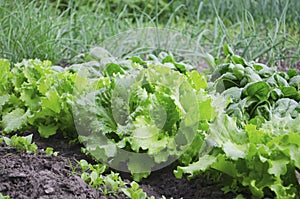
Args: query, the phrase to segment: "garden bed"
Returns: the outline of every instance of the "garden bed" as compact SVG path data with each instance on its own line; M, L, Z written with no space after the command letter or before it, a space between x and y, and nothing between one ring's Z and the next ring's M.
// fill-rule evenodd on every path
M81 144L76 144L70 145L67 140L56 135L47 139L42 138L36 133L34 133L33 140L37 145L39 149L44 149L50 147L59 152L59 156L47 155L41 150L36 153L31 153L17 152L15 148L5 146L4 144L0 145L0 163L1 167L0 180L0 192L13 198L20 199L30 199L34 198L45 199L59 198L64 199L81 199L104 198L127 198L122 192L117 196L106 196L98 190L91 187L79 177L80 171L76 162L82 159L86 159L92 162L89 158L80 152ZM150 196L154 196L159 199L163 194L167 198L182 198L186 199L199 198L207 199L214 198L219 199L233 198L232 194L225 195L220 189L220 185L209 180L205 177L200 177L191 180L183 179L176 179L172 172L172 168L168 167L159 171L155 172L147 179L140 183L142 189ZM129 174L123 173L122 176L127 181L131 180Z

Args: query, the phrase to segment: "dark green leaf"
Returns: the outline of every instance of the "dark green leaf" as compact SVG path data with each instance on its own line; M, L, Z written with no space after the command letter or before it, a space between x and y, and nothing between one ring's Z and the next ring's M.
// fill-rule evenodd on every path
M261 116L267 119L268 120L272 119L271 118L271 113L272 115L270 108L270 104L266 103L264 103L256 107L255 112L254 110L254 115L251 117L260 116Z
M163 65L165 63L171 63L175 64L176 63L173 57L169 55L170 56L166 56L162 61Z
M219 92L223 92L225 90L234 86L238 86L238 83L236 83L237 79L232 73L228 72L227 73L222 75L216 82L216 91Z
M236 64L240 64L244 66L247 66L248 65L245 60L246 59L244 59L241 57L237 55L233 55L231 58L233 63Z
M124 70L122 68L119 64L111 63L110 63L106 65L104 70L103 72L107 74L109 76L113 76L113 74L118 74L116 73L124 74Z
M221 76L227 72L228 72L229 68L229 64L221 64L223 65L219 65L216 70L215 70L211 76L211 81L213 82Z
M296 88L292 87L281 87L281 90L284 96L285 97L289 98L293 98L298 96L298 90L297 92Z
M281 87L285 87L289 86L289 85L286 79L281 76L277 74L275 74L274 77L275 81L276 79L277 86Z
M265 82L255 82L257 83L253 83L246 87L244 91L245 94L251 97L255 97L261 101L268 100L269 97L270 89L269 85Z
M274 68L271 68L264 64L259 63L255 63L254 65L253 63L253 67L257 72L260 76L264 78L272 76L276 71Z
M174 64L176 68L179 72L184 73L186 72L186 67L182 64L174 63L176 64Z
M226 43L223 47L223 52L224 50L225 55L229 55L230 56L234 55L234 53L230 46L227 44Z
M292 69L291 69L287 71L287 73L290 79L291 78L295 76L298 76L299 75L297 71L298 70Z
M276 88L272 90L270 94L271 99L275 101L276 100L282 97L283 95L282 91L280 89Z
M131 60L131 61L139 64L143 66L146 66L147 64L147 63L143 61L140 57L134 56L128 59Z

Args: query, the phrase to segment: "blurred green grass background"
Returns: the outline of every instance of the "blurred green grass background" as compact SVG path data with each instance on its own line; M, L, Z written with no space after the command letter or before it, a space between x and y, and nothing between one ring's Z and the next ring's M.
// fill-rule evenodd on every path
M83 52L88 52L91 47L98 45L107 38L127 30L148 27L170 28L190 35L211 54L215 57L222 57L222 46L227 43L239 54L249 60L261 60L270 65L279 65L294 66L300 59L299 48L300 1L296 0L200 0L196 1L180 0L151 0L147 1L139 0L89 0L85 1L77 0L26 0L22 1L16 0L0 0L0 57L8 59L12 62L18 62L23 59L34 58L51 60L56 65L63 61L68 62L75 56Z

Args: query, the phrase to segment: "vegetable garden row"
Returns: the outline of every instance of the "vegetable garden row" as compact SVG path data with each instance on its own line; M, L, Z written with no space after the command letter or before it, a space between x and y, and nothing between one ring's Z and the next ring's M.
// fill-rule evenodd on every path
M24 137L18 136L16 132L23 132L27 130L37 130L42 137L47 138L56 134L60 134L69 139L77 140L85 145L82 152L93 157L100 164L93 165L84 160L78 162L82 171L81 177L93 187L100 188L108 195L117 190L131 198L150 198L136 183L149 176L151 172L173 164L178 165L173 174L179 179L186 175L192 178L205 174L222 183L224 193L232 192L242 199L242 193L248 193L254 198L299 198L299 185L298 172L300 168L300 76L297 70L281 72L264 64L246 60L236 54L225 44L224 51L226 58L212 71L199 72L187 63L176 62L172 56L151 56L146 60L136 57L104 63L95 57L67 67L53 66L50 61L28 60L12 65L5 59L0 59L0 101L2 137L0 141L27 152L36 152L36 146L31 141L31 136ZM117 170L130 172L135 181L128 185L115 173L104 175L110 167ZM59 155L49 148L45 151L51 155Z

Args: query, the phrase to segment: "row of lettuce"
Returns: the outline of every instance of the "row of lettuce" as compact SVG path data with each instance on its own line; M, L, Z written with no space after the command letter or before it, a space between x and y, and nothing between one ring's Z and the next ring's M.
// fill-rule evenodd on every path
M159 59L145 61L137 57L109 62L97 59L68 67L51 66L50 61L26 60L11 66L8 60L0 60L0 77L2 81L0 85L0 96L1 126L3 134L34 129L38 131L42 137L48 137L61 132L65 137L78 138L85 146L84 152L116 169L131 172L134 179L138 181L150 175L151 171L159 169L175 162L178 166L174 173L178 179L187 174L191 178L206 173L215 177L222 182L224 192L232 192L238 194L249 194L256 198L270 197L285 198L298 198L299 192L298 168L300 170L300 104L300 77L296 70L280 72L261 63L249 62L234 54L229 47L225 45L224 50L227 59L209 75L198 72L188 64L178 63L170 56Z

